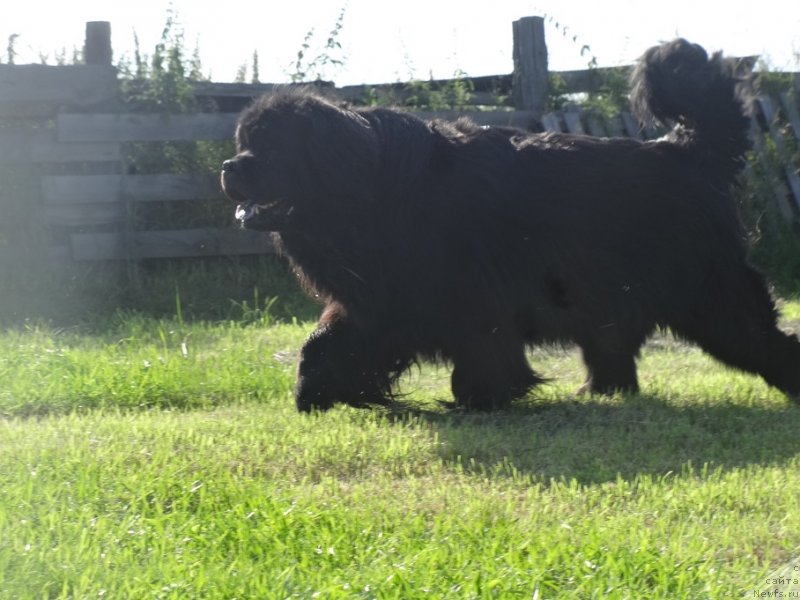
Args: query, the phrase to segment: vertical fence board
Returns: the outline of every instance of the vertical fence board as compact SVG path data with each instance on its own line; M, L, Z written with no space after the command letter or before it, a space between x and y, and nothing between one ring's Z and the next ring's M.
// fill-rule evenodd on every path
M557 114L553 113L548 113L543 115L541 121L545 131L552 132L561 132L562 130L560 122Z
M547 103L549 91L549 78L547 60L547 50L544 33L544 19L540 17L527 17L513 22L513 59L514 63L512 97L517 108L533 111L537 116L543 114Z
M799 111L796 103L792 101L791 95L787 93L783 93L779 96L782 108L785 112L787 119L791 125L795 138L800 142L800 111Z
M582 114L581 112L574 110L570 110L563 113L564 121L568 132L574 134L586 134L581 120Z
M800 178L794 168L790 165L788 156L790 152L788 145L781 130L778 126L777 121L777 108L771 98L764 96L758 97L758 103L766 122L770 136L775 145L778 155L784 159L784 166L782 170L788 187L787 192L791 195L796 207L800 210Z
M84 52L84 60L87 65L104 65L111 66L113 56L111 38L111 23L104 21L98 21L94 22L87 22L86 26Z

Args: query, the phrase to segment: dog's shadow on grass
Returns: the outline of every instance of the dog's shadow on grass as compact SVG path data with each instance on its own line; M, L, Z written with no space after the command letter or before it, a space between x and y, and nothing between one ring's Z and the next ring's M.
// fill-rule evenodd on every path
M495 414L463 414L432 411L406 410L431 427L437 438L442 459L455 468L511 476L529 476L538 481L575 480L584 485L615 481L619 476L629 481L643 474L660 476L692 469L728 470L753 465L780 464L800 454L800 407L791 404L760 407L721 403L717 405L674 405L656 396L639 395L614 402L592 399L551 401L526 405Z

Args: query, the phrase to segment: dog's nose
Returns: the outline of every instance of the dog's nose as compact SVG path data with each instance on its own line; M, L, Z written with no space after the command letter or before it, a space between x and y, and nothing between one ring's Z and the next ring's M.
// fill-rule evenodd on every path
M236 170L236 162L233 160L225 160L222 164L222 168L223 172L231 172Z

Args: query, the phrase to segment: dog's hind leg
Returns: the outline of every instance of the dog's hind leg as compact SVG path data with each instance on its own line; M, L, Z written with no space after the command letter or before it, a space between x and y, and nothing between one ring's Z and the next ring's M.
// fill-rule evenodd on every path
M639 345L633 345L628 350L617 347L610 348L597 339L589 341L579 342L584 363L587 369L587 380L578 392L589 391L600 394L611 394L618 392L635 393L639 389L637 376L636 361Z
M748 372L761 375L767 383L779 389L800 402L800 343L796 337L782 332L777 326L774 306L762 276L746 264L729 285L718 285L711 291L707 285L702 300L688 310L672 319L669 325L677 335L698 344L706 352L727 365Z

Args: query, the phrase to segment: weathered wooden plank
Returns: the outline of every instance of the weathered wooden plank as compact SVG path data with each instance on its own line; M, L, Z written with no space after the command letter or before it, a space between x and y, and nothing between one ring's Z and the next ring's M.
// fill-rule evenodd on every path
M788 120L792 127L796 139L800 141L800 111L798 111L798 106L797 101L792 99L788 93L782 93L780 96L780 101Z
M218 178L208 174L156 174L154 175L71 175L43 176L41 182L41 195L45 205L62 205L96 203L120 203L126 200L134 202L223 199Z
M195 96L212 97L256 98L262 95L272 93L281 87L279 84L271 83L263 83L257 84L243 83L201 82L194 82L192 85L192 91Z
M119 203L123 201L122 195L121 175L60 175L58 176L42 176L41 181L41 194L44 205L92 204L105 203Z
M551 71L550 75L561 80L566 94L574 94L600 92L609 80L629 79L633 67L627 65L618 67L600 67L596 68L564 71ZM380 98L395 98L398 103L407 99L409 86L407 82L369 84L349 85L338 87L323 83L320 87L324 90L329 90L331 95L349 102L362 102L366 99L376 96ZM260 84L197 82L193 86L195 95L202 97L231 98L253 98L273 91L281 84L265 83ZM513 73L465 78L474 88L473 98L467 103L491 106L496 104L496 94L507 95L512 92ZM443 89L457 84L464 79L434 79L424 81L434 89ZM740 59L745 69L751 69L758 57L751 56Z
M197 114L160 115L146 114L59 114L57 118L57 135L60 142L117 142L223 140L232 139L238 114L234 113L199 113Z
M369 102L376 99L383 105L391 105L403 107L407 106L409 99L420 93L414 89L413 84L405 83L371 87L367 85L341 87L337 88L335 97L342 100L358 104ZM503 103L498 100L498 93L489 91L472 91L464 101L464 106L483 106L487 107L504 106L511 106L508 102ZM426 85L430 84L432 90L437 90L436 83L425 81ZM454 86L458 80L453 80Z
M60 244L56 244L52 245L47 248L47 255L50 261L53 266L63 265L65 266L72 263L71 248L68 243L64 243Z
M473 99L468 103L495 105L497 94L506 95L510 94L512 87L512 74L503 74L460 78L424 80L424 84L436 90L447 89L467 81L473 90ZM352 102L361 102L376 94L383 97L405 99L413 85L406 82L349 85L337 87L324 82L320 84L310 84L320 89L324 95L326 91L338 98ZM237 98L250 99L274 92L278 88L283 88L287 84L264 83L256 84L238 83L192 82L194 96L217 98ZM488 100L480 103L479 98Z
M551 132L561 132L562 128L560 122L560 120L557 114L551 112L543 115L541 121L542 125L546 131Z
M92 162L118 162L121 158L121 147L119 143L105 143L101 142L85 143L62 143L55 140L55 129L23 131L0 132L0 164L53 163Z
M94 142L90 143L62 143L53 141L52 143L40 143L33 141L30 148L30 158L32 162L43 163L97 162L118 162L122 159L121 146L117 143Z
M409 99L418 93L415 82L372 85L353 85L337 88L322 86L321 93L336 99L357 104L370 104L377 99L382 105L406 106ZM244 107L255 98L272 93L281 86L274 84L252 84L199 82L192 85L195 97L211 99L231 110L231 106ZM475 78L466 78L462 80L442 80L442 84L435 80L427 80L419 83L436 91L451 89L458 85L470 85L473 89L463 103L468 106L498 106L498 94L507 94L510 90L502 90L502 77L498 77L497 91L475 89Z
M190 257L228 255L259 254L269 253L275 251L270 236L263 233L231 228L233 229L206 229L147 231L124 233L77 233L71 235L72 253L74 260L81 261Z
M44 207L43 211L45 223L50 226L78 227L87 226L110 225L122 223L126 220L126 208L123 203L111 204L98 204L53 205Z
M800 211L800 177L794 170L787 169L786 174L787 182L794 198L796 207L796 210Z
M781 130L778 126L777 119L777 109L772 99L766 96L759 96L758 103L763 113L770 137L774 143L779 156L786 156L788 153L788 145ZM785 162L782 170L788 186L788 190L794 201L795 209L800 209L800 178L795 171L794 167Z
M584 135L586 134L581 119L581 112L574 110L568 110L563 113L563 116L566 128L569 133Z
M92 233L90 234L72 234L70 238L71 252L73 260L80 261L113 260L123 260L129 258L124 241L125 239L124 234L120 233Z
M537 115L542 115L547 104L549 82L547 49L544 33L544 19L540 17L525 17L513 22L513 60L514 64L512 94L515 106L520 109L533 111Z
M765 135L753 120L751 124L751 139L753 139L754 150L758 156L762 167L766 172L766 178L771 189L774 200L774 204L778 210L778 214L785 220L790 221L793 217L793 210L789 200L790 193L780 175L780 170L779 166L775 164L764 142L763 136Z
M107 21L94 21L86 23L86 31L84 49L84 59L86 64L93 65L111 65L113 55L111 39L111 23Z
M621 67L602 67L593 69L561 71L550 73L554 76L560 79L567 93L586 93L599 92L606 84L610 79L617 79L621 78L628 79L632 70L632 66L623 66Z
M628 78L632 70L632 66L621 66L579 70L551 71L550 75L557 77L563 82L566 93L586 93L599 92L610 78ZM496 94L509 95L512 90L512 74L469 77L462 79L436 79L423 81L426 85L430 85L432 89L445 89L465 80L471 84L474 90L470 104L496 105ZM395 98L401 102L407 98L410 85L406 82L363 84L334 87L327 85L321 86L323 90L329 89L335 97L352 102L361 102L373 96ZM272 83L254 84L202 82L193 83L194 95L202 97L233 98L254 98L266 93L270 93L282 85Z
M26 116L49 115L60 107L87 108L109 104L115 101L118 88L116 69L110 66L88 65L55 66L39 65L0 65L0 116Z
M613 117L605 120L605 126L608 132L609 136L614 137L626 137L625 131L623 125L620 115L617 115Z
M641 139L643 138L640 126L636 120L630 112L623 111L620 116L622 120L624 130L628 137L636 139Z
M782 136L774 136L777 130L776 125L776 120L777 110L771 98L767 96L758 96L757 102L761 110L768 128L774 139L778 152L785 150L785 145Z
M609 80L629 80L633 67L629 65L613 67L600 67L591 69L558 71L550 72L553 76L557 77L563 82L566 92L571 94L580 93L592 93L602 91ZM739 60L745 70L751 70L758 58L757 56L741 57Z
M123 181L123 194L132 201L140 202L163 201L224 199L218 176L203 173L201 174L166 174L126 176Z
M436 89L448 88L461 81L467 80L476 93L499 93L505 95L511 94L513 79L512 73L507 74L476 76L463 78L433 79L425 80L425 83ZM341 92L347 96L358 93L365 89L382 91L387 90L400 90L408 86L408 82L396 82L392 83L364 84L337 87L337 93Z
M588 114L586 117L586 124L590 135L597 137L607 137L607 131L600 116L596 114Z

